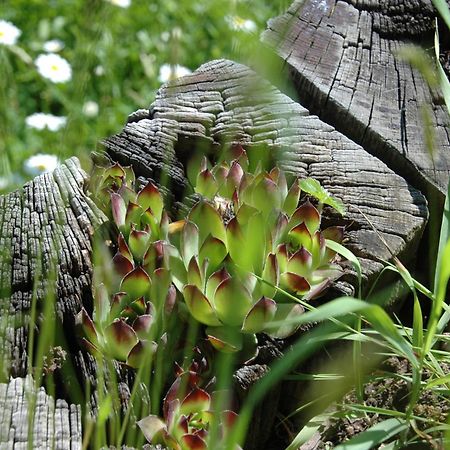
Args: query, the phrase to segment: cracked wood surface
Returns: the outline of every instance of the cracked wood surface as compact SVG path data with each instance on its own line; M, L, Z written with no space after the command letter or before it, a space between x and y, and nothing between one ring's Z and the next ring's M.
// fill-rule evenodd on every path
M52 449L59 450L80 450L82 446L82 425L80 405L69 404L63 399L55 399L47 394L43 387L37 390L31 377L25 378L13 378L7 383L0 383L0 450L26 450L30 448L44 450Z
M267 150L283 169L300 177L312 176L320 181L332 194L341 199L348 208L348 214L342 219L328 210L328 222L344 223L347 227L348 247L362 260L365 276L372 277L382 269L381 261L392 257L359 211L366 215L387 241L395 255L405 256L406 260L411 259L426 221L427 213L426 201L420 192L391 170L381 161L367 153L364 149L317 118L245 66L230 61L220 60L205 64L194 73L162 87L149 110L142 110L130 116L129 122L121 133L104 141L106 152L114 160L133 165L138 175L156 178L169 160L169 177L176 192L182 192L187 185L182 163L197 150L217 156L226 143L241 142L252 156L264 155Z
M441 202L446 191L450 169L450 139L448 131L449 118L442 96L429 88L419 73L398 57L397 52L407 43L416 43L426 49L433 48L435 14L430 0L411 0L407 1L389 0L302 0L294 2L285 14L269 21L268 29L262 36L263 41L273 47L281 58L286 61L301 102L314 113L376 156L426 194L436 195ZM435 134L435 161L431 160L424 142L424 107L428 111L430 122L429 130Z

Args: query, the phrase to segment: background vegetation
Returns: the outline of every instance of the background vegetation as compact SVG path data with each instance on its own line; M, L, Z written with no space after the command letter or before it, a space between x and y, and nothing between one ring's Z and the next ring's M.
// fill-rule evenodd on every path
M178 65L192 71L206 61L217 58L229 58L240 61L247 61L267 20L284 10L289 4L289 0L255 1L238 1L205 0L193 2L186 0L97 0L35 1L10 0L2 3L0 19L12 23L21 32L14 45L0 44L0 192L9 191L37 173L39 169L24 166L27 159L36 154L53 154L62 159L75 155L87 163L87 156L101 138L121 130L129 114L139 108L147 108L152 101L158 88L167 77L167 64ZM72 73L68 81L56 83L39 72L35 62L40 54L56 53L69 62ZM45 128L39 131L27 118L36 113L45 113L66 118L65 124L55 131Z

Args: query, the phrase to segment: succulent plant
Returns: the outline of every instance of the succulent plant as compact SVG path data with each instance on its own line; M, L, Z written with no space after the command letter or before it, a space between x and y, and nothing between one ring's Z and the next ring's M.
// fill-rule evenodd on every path
M269 323L274 320L280 322L287 317L303 313L303 306L280 294L280 290L287 290L306 300L310 300L322 294L328 285L342 274L340 266L333 263L336 254L326 247L326 239L342 242L343 236L343 227L332 227L320 232L321 212L308 200L299 207L300 185L296 179L289 188L285 174L276 167L269 172L259 169L254 173L245 172L248 162L245 151L241 150L231 163L223 162L209 169L205 158L202 162L196 181L195 190L205 198L194 205L184 222L179 241L179 258L183 264L177 264L174 282L183 293L186 304L192 316L197 320L207 326L206 335L213 346L221 351L230 352L256 347L255 333L266 331L276 337L286 337L295 331L295 327L285 325L276 330L267 331ZM331 203L331 198L322 187L321 197ZM177 256L174 251L171 261L175 262ZM309 183L316 186L315 180Z
M202 388L198 386L201 381L201 376L192 364L187 371L178 370L175 380L169 389L163 403L163 418L154 415L150 415L142 419L138 423L147 440L152 444L160 444L171 450L196 450L219 449L235 421L237 414L231 410L217 411L212 411L212 397L207 391L208 387ZM218 423L219 441L214 443L214 448L209 442L209 430L214 422Z

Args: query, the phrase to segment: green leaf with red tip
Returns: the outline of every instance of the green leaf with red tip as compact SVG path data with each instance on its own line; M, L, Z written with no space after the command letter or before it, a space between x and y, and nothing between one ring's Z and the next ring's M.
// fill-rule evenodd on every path
M238 328L226 327L207 327L205 332L209 341L214 348L219 351L226 353L232 353L240 351L243 347L243 335Z
M238 413L237 415L234 411L228 410L223 410L225 411L221 411L220 415L221 419L221 424L224 432L226 433L230 431L232 429L236 422L238 418Z
M118 252L125 257L132 263L134 262L132 255L126 242L122 233L119 233L118 240Z
M226 279L230 278L229 274L225 268L222 268L214 273L209 277L207 282L206 285L206 294L207 298L209 298L213 299L215 294L215 292L220 283Z
M318 199L320 203L326 204L332 207L338 211L341 215L345 215L345 208L341 201L336 198L332 197L326 189L320 185L318 181L312 178L308 178L300 181L300 188L305 192L313 196Z
M160 239L160 228L159 221L155 216L150 208L144 211L143 211L140 217L140 220L141 226L145 226L150 227L150 231L153 238L154 239Z
M139 228L141 224L141 216L144 212L142 208L138 205L132 202L129 202L127 207L126 218L125 220L127 225L135 224Z
M186 434L181 437L181 440L182 450L207 450L208 448L206 442L199 436L195 434Z
M245 319L241 330L245 333L258 333L264 330L268 322L270 322L274 317L276 312L277 306L274 300L266 297L262 297L250 310L247 315Z
M252 205L267 216L273 209L280 209L282 205L282 196L279 188L268 176L264 176L258 183L254 188L252 192Z
M135 174L133 169L132 166L122 166L123 171L124 169L125 175L125 180L127 184L127 186L132 187L135 182Z
M289 219L288 218L286 214L282 212L280 212L280 213L276 219L273 231L272 232L272 246L273 248L281 243L286 234Z
M104 284L102 283L95 289L94 296L94 307L93 318L96 323L101 324L105 323L108 319L110 308L110 301L108 292Z
M114 271L122 278L126 276L127 274L133 270L134 266L128 259L121 254L120 253L116 253L112 260Z
M149 233L145 231L136 230L133 225L132 225L128 241L129 243L129 247L133 255L134 259L138 261L142 261L149 247L151 237Z
M194 318L198 321L206 325L217 326L222 325L218 318L210 302L209 301L198 288L197 286L191 285L186 285L183 290L184 298L189 311Z
M133 347L138 343L138 339L133 329L126 323L123 320L117 319L107 327L106 327L104 331L107 344L108 350L112 357L120 361L126 361L129 353Z
M229 172L229 168L227 164L223 162L222 163L213 167L212 172L215 178L218 189L219 194L223 195L225 193L226 189L226 179Z
M241 248L240 257L234 261L239 261L239 266L245 270L249 270L259 275L262 271L269 244L268 239L267 218L261 213L257 213L250 218L244 232L245 238L245 247Z
M317 284L327 279L333 281L339 278L343 273L343 269L339 265L335 264L328 264L315 269L311 276L311 283Z
M313 264L312 262L313 267L317 267L327 263L328 261L325 259L326 255L326 244L325 240L320 232L315 232L311 239L311 247L310 251L312 255L313 259Z
M148 442L153 444L157 443L156 441L160 442L161 437L163 433L163 431L167 432L166 426L164 422L158 417L154 415L150 415L137 422L137 424L143 433Z
M300 326L292 322L291 318L293 319L304 313L304 308L299 304L294 304L286 303L288 304L278 303L276 312L274 317L273 322L282 323L282 325L280 325L275 329L269 325L266 329L266 332L271 336L276 338L283 339L288 337L292 335Z
M277 259L276 255L270 252L267 256L265 264L262 275L263 280L271 284L261 283L261 291L264 296L271 297L275 295L279 280L279 271Z
M188 415L194 413L196 413L209 410L211 403L211 397L207 392L200 388L194 386L194 389L189 392L183 400L180 407L180 413Z
M98 343L98 337L96 329L94 323L89 316L83 307L77 315L75 319L75 324L80 325L83 332L86 337L92 344L97 345Z
M151 280L147 273L139 266L132 271L124 277L121 283L120 287L121 291L126 292L129 299L134 300L144 296L148 295L151 287Z
M301 223L290 230L288 234L290 241L295 245L299 247L303 247L309 251L312 251L312 237L305 223Z
M199 194L211 200L212 200L218 189L218 185L217 184L214 176L209 169L206 168L198 174L195 187L195 191Z
M233 218L227 225L226 229L227 239L227 248L229 253L231 257L234 261L239 261L243 249L245 244L245 240L242 228L238 222L237 218Z
M129 306L135 311L137 315L142 315L146 313L147 308L147 304L144 297L142 297L129 304Z
M201 247L199 251L199 263L202 267L206 259L210 260L209 261L207 276L218 268L225 258L228 252L224 244L221 240L211 236L208 236Z
M144 315L139 316L133 321L132 327L136 334L139 340L146 340L150 338L151 330L154 320L151 315L144 314Z
M301 191L299 185L298 180L295 180L288 192L283 204L282 209L287 215L289 218L293 215L298 206Z
M287 267L289 256L288 250L286 244L282 244L277 247L276 253L277 261L280 273L285 272L287 271Z
M220 283L215 292L213 303L217 316L222 323L231 326L242 326L243 321L252 305L252 299L250 294L240 281L235 278L228 278Z
M144 211L150 208L159 223L161 219L162 213L164 207L164 203L163 198L159 190L153 183L149 181L147 185L138 193L137 198L137 203L141 206Z
M222 242L226 242L226 231L222 219L219 214L208 202L200 201L192 208L187 219L193 222L198 226L199 232L199 242L203 243L207 236L210 235L221 240Z
M119 229L123 229L125 226L126 212L127 210L125 202L121 196L115 193L111 193L111 204L113 219L116 225Z
M201 272L198 264L197 259L194 255L189 263L189 264L187 272L187 280L188 284L194 285L197 286L201 291L203 288L203 281Z
M113 178L124 178L126 174L124 168L117 162L112 165L106 168L105 167L104 176L105 179L109 176Z
M281 273L280 284L288 290L294 292L299 295L304 295L308 293L310 289L310 286L308 282L305 278L294 273L288 272Z
M287 267L287 272L293 273L302 277L307 277L310 275L312 268L313 258L310 252L303 247L299 247L301 248L291 256L288 262Z
M238 162L234 161L231 165L226 178L226 182L224 187L225 189L224 193L226 197L231 198L235 190L239 188L240 183L244 173L242 168Z
M321 232L324 239L333 241L338 243L342 243L344 237L344 233L345 227L341 226L332 226L325 229ZM327 247L325 256L325 260L330 261L333 259L336 254L336 252L332 250Z
M187 221L184 226L181 235L181 239L180 243L181 247L181 253L184 261L186 265L189 264L193 256L198 254L199 244L199 231L197 225L189 221Z
M252 206L251 206L246 203L245 203L241 205L237 211L236 216L238 223L242 226L246 225L251 217L257 213L258 213L258 210Z
M296 209L289 223L289 227L292 228L302 223L304 223L311 235L319 229L321 218L319 211L308 201L306 202Z
M155 342L146 340L140 340L130 351L127 357L126 364L133 368L137 369L147 362L150 361L157 350L157 345Z
M168 259L168 255L166 259L164 242L159 240L154 242L150 243L148 250L144 256L143 265L147 273L152 273L156 269L165 266Z
M96 346L91 342L85 338L81 338L81 343L87 351L97 358L102 356L101 352L97 346Z
M110 320L117 318L120 314L122 310L125 305L125 302L127 295L125 292L119 292L114 295L111 302L110 313Z

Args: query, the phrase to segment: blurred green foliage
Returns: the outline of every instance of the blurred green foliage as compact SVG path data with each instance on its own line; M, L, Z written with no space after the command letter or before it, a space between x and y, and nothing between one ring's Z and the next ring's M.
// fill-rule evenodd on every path
M11 190L32 176L24 171L24 161L31 156L40 153L57 155L61 160L76 154L87 166L89 153L101 138L121 130L128 114L139 108L148 108L162 82L158 78L161 66L168 63L181 65L193 70L206 61L217 58L228 58L244 62L249 60L257 44L260 32L265 29L267 20L285 10L290 0L255 1L247 0L202 0L194 2L186 0L132 0L128 7L121 7L112 0L6 0L0 11L0 20L9 21L20 30L21 34L15 45L0 45L0 182L0 192ZM72 79L65 83L55 83L41 76L36 67L35 60L39 54L45 53L45 42L56 39L63 43L63 48L57 53L68 61L72 69ZM25 118L39 112L67 117L67 124L59 131L39 130L26 125ZM92 102L98 103L98 113L92 110ZM86 102L90 102L91 112L86 114Z

